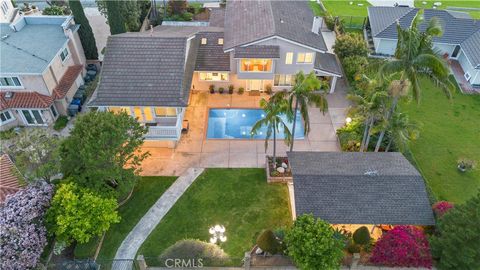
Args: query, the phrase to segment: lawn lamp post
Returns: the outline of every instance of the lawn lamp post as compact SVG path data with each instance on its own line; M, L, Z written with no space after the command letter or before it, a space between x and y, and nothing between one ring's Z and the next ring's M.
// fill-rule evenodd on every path
M219 241L222 242L226 242L227 238L225 235L225 227L222 225L215 225L209 229L209 233L211 234L210 243L215 244Z

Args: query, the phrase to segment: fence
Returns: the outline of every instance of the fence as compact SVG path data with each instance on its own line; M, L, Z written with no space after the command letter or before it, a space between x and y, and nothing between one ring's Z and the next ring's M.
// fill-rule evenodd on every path
M355 29L360 30L364 29L365 26L367 21L367 17L355 16L337 16L338 19L346 30Z

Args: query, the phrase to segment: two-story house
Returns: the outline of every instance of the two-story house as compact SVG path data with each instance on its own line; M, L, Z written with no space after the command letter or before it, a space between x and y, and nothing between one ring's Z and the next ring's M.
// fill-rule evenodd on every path
M85 62L85 55L77 31L81 25L75 24L72 16L29 16L20 18L12 23L0 23L0 110L1 128L5 129L15 126L47 126L55 121L58 116L67 114L67 108L79 86L84 83L83 77Z
M314 71L320 78L330 81L330 92L334 90L337 79L342 75L336 56L327 52L327 48L320 30L320 20L314 16L307 1L228 1L226 8L212 9L209 26L183 26L162 25L142 33L125 33L109 37L98 87L89 105L102 110L125 111L150 128L146 140L164 140L172 148L180 138L184 114L189 102L191 90L200 91L208 91L211 84L217 89L222 87L227 91L229 85L233 85L237 90L241 87L247 91L265 91L268 84L274 91L289 88L293 84L294 74L301 70L307 73Z

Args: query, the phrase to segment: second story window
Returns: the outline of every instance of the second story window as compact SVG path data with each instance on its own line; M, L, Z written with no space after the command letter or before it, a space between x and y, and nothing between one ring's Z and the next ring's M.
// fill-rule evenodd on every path
M228 73L226 72L200 72L199 74L200 80L209 81L228 81Z
M60 54L60 56L62 60L62 62L66 62L65 61L67 58L69 54L69 52L67 48L64 48Z
M5 87L21 87L22 85L18 77L0 77L0 86Z
M224 43L224 39L223 38L219 38L218 41L218 45L223 45Z
M313 63L313 53L298 53L297 56L297 63L304 64L308 64Z
M293 52L287 52L286 55L285 64L292 64L293 62Z
M240 68L241 72L271 72L272 70L272 60L270 59L241 59Z
M201 44L204 45L208 44L207 43L207 38L202 38L201 40Z

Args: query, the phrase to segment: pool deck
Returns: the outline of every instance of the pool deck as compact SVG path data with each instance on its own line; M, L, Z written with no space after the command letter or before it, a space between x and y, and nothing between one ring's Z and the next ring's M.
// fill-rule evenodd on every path
M206 139L208 112L209 108L259 108L259 101L263 98L268 98L268 95L251 96L246 93L242 95L234 94L211 94L207 92L200 92L192 95L190 104L187 108L185 117L189 122L190 126L188 134L183 134L180 141L175 149L157 147L150 141L141 149L150 152L151 156L142 163L142 175L180 175L189 168L194 167L208 168L217 167L230 168L265 167L265 140L219 139ZM304 139L295 140L294 151L341 151L335 130L344 124L346 110L349 104L345 98L346 90L341 79L335 93L328 95L329 107L329 112L324 115L316 108L309 108L311 123L311 130L309 135ZM277 140L277 156L285 155L288 148L282 140ZM271 155L273 151L273 145L271 140L268 147L267 154Z

